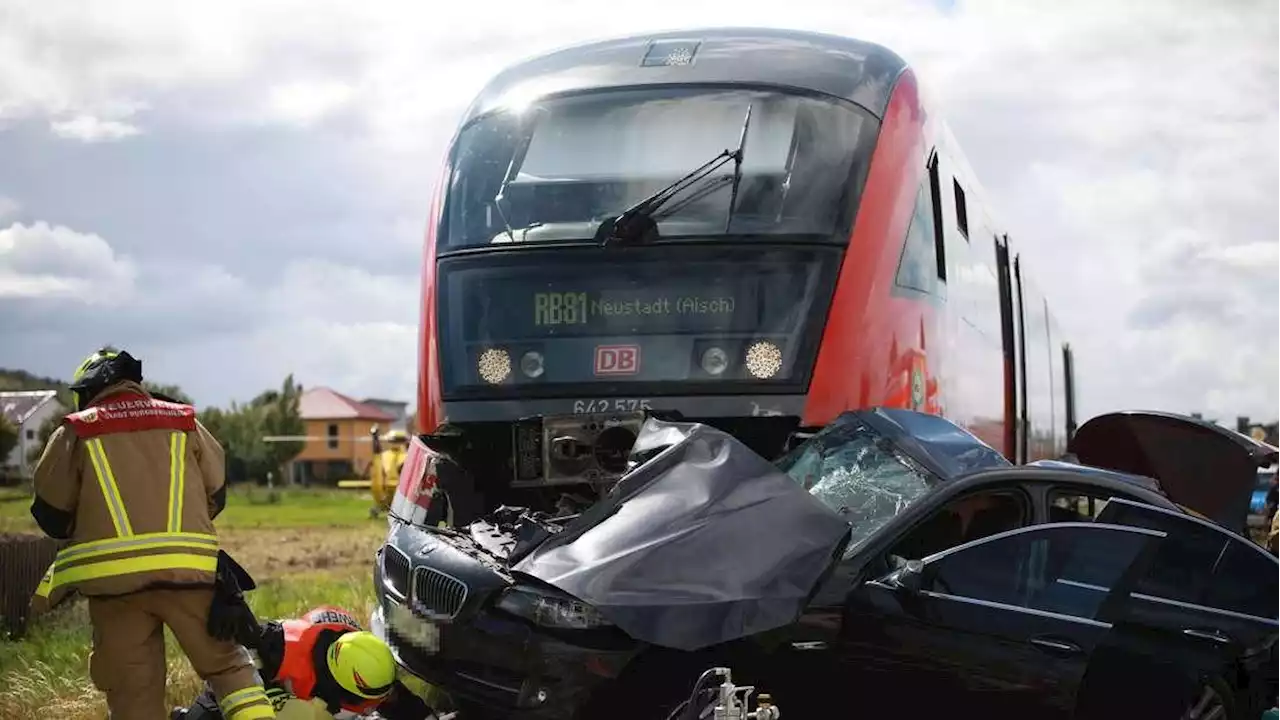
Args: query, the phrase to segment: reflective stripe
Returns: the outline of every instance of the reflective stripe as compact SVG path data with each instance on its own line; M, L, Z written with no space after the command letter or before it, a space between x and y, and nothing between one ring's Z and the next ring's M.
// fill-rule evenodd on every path
M152 541L148 542L137 542L117 547L107 547L72 555L59 555L55 561L55 567L60 571L65 567L81 561L108 555L115 555L123 552L134 551L169 550L177 551L192 550L202 550L213 552L217 550L217 545L208 543L187 541Z
M217 557L213 555L200 555L181 553L170 553L99 561L89 564L66 568L59 568L55 574L52 584L54 588L64 585L129 574L152 571L185 569L212 573L216 571Z
M181 528L181 523L185 485L185 456L187 440L187 434L183 432L175 432L170 434L170 484L168 532L179 532Z
M53 589L54 565L51 563L38 585L35 593L35 597L48 598Z
M275 716L263 686L253 686L230 693L219 700L219 707L224 717L228 720L242 720L248 718L267 718ZM260 714L259 709L265 710L267 714ZM252 705L256 703L256 707Z
M213 548L217 548L217 537L211 534L199 533L178 533L158 532L133 535L127 538L111 538L80 543L65 548L58 553L59 560L100 555L123 550L146 549L169 546L186 547L207 546Z
M217 538L213 535L198 533L149 533L127 537L92 541L67 547L60 551L36 590L36 597L49 597L53 590L65 585L120 575L166 569L181 569L216 572L216 555L185 552L191 550L214 552L218 549ZM121 553L156 550L167 551L161 554L139 556L113 557Z
M224 715L227 720L265 720L278 717L269 702L265 700L261 703L254 704Z
M86 440L86 446L101 489L105 498L108 511L118 536L133 536L132 528L107 457L103 449L101 439L95 439Z

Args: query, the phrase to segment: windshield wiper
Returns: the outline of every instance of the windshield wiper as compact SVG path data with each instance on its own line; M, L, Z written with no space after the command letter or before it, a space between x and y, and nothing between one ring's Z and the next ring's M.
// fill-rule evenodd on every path
M520 122L528 124L528 128L518 146L514 149L508 166L495 196L490 202L498 214L504 226L507 235L511 242L517 242L514 230L510 223L503 206L506 200L506 192L516 175L519 168L523 163L532 142L534 129L541 118L541 112L536 112Z
M746 112L738 146L735 150L726 149L701 166L627 209L616 217L607 219L598 227L594 239L603 247L618 244L637 244L650 242L659 238L658 228L654 217L657 211L680 194L696 186L713 172L731 160L735 165L729 209L729 219L731 219L741 177L741 172L745 143L753 106L749 105ZM723 184L723 180L711 180L710 187L702 186L692 199L699 199L716 187ZM726 232L730 223L726 220Z

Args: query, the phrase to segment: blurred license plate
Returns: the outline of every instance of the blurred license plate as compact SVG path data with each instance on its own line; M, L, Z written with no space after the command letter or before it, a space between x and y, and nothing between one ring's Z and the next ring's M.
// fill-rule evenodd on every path
M418 649L427 653L438 653L440 649L440 635L438 625L422 618L411 612L407 607L397 604L391 604L389 623L394 631L405 640L411 643Z

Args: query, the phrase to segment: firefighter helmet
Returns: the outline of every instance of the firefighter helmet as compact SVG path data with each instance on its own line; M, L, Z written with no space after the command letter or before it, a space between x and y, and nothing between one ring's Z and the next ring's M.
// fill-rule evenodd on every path
M112 384L123 381L142 382L142 363L127 352L108 347L103 347L85 359L75 371L69 388L73 394L73 399L76 411L82 409L103 390Z
M345 633L331 644L327 652L327 667L334 680L346 691L364 699L379 699L389 694L396 679L396 663L389 647L378 637L367 631Z

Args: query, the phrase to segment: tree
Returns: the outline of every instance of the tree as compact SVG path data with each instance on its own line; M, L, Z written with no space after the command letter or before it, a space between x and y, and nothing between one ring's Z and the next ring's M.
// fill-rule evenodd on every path
M266 436L286 436L299 437L305 435L305 424L300 415L300 401L302 389L289 374L285 379L279 392L263 393L272 397L263 404L262 430ZM283 477L282 470L284 465L295 458L305 448L305 442L298 440L268 443L268 460L274 466L277 477Z
M7 460L9 454L18 443L20 438L19 433L19 428L13 424L10 420L2 415L0 415L0 465L4 464Z
M143 383L145 389L152 394L159 394L180 403L190 405L195 405L194 400L182 390L179 386L175 385L160 384L149 381Z
M265 446L261 441L260 426L250 409L233 402L229 409L211 408L199 413L200 420L223 447L228 482L239 482L258 477L257 472L262 466Z
M276 436L300 436L305 434L305 425L300 416L299 403L302 389L289 375L284 381L280 389L264 391L247 404L232 403L229 409L209 408L200 413L200 420L223 446L226 458L228 480L233 482L247 480L264 480L269 472L283 478L282 467L302 451L305 444L301 441L267 442L264 438Z

